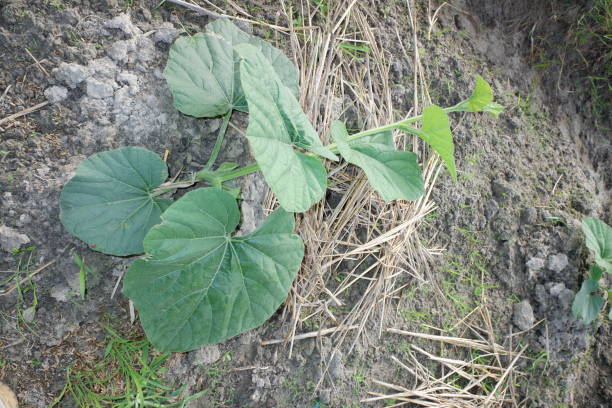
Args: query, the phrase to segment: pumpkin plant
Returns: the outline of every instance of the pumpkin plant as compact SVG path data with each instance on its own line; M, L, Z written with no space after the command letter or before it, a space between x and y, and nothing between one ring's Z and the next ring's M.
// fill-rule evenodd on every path
M285 299L302 261L304 250L303 242L294 231L294 213L306 211L325 196L328 176L323 160L336 162L342 159L363 169L371 185L385 201L419 199L424 193L424 185L416 153L396 150L391 132L396 129L419 136L441 155L452 177L456 178L453 142L447 114L454 111L487 112L497 116L504 108L494 102L490 86L479 76L472 96L456 105L443 109L434 105L425 108L423 114L383 126L350 135L342 121L334 122L331 130L332 144L324 145L298 102L298 71L289 59L266 41L243 32L225 18L208 24L204 33L177 39L171 48L164 74L173 97L175 107L182 113L199 118L223 117L210 159L192 179L167 183L167 166L157 154L139 147L125 147L93 155L80 164L74 176L63 188L60 199L60 219L68 231L88 244L94 250L117 256L147 254L134 261L125 275L123 293L134 302L147 336L158 349L165 351L186 351L223 340L260 325L270 317ZM280 205L252 234L238 236L233 233L241 220L237 200L239 192L230 181L255 171L260 171ZM240 168L236 163L215 164L233 111L249 113L246 135L255 163ZM205 185L187 193L175 201L162 197L168 193L196 183Z
M589 277L582 282L581 288L575 297L572 306L572 313L574 317L588 324L597 318L604 304L604 300L602 296L592 294L600 289L599 283L604 272L612 275L612 228L604 222L598 219L590 217L586 217L582 219L582 228L586 241L586 245L590 250L594 256L595 264L591 265L589 269ZM612 299L612 290L608 290L608 300ZM612 307L607 317L612 320Z

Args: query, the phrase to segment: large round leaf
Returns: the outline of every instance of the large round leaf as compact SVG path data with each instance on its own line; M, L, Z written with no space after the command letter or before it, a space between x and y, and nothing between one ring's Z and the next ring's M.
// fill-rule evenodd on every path
M115 150L94 154L79 165L74 176L64 187L60 196L60 220L68 231L88 244L92 249L108 254L122 256L143 253L143 238L152 226L160 222L160 215L170 204L169 200L157 199L151 195L151 191L167 179L167 167L158 155L145 149L136 147L125 147Z
M197 34L193 36L178 38L171 47L168 61L164 73L165 78L172 93L175 107L183 113L197 117L212 117L222 115L233 109L241 110L246 112L246 103L239 82L239 69L235 67L234 54L231 44L219 36L211 34Z
M304 247L300 237L293 233L294 216L280 209L271 214L260 228L250 235L238 237L231 235L239 221L239 210L235 199L227 192L214 188L202 188L190 192L174 203L163 215L161 224L151 229L145 239L145 250L151 257L135 261L125 275L123 292L134 302L139 312L141 321L148 338L162 351L185 351L197 348L204 344L216 343L262 324L273 314L285 299L303 258Z
M258 37L248 34L240 29L228 19L217 19L206 26L206 31L220 35L227 41L233 45L247 43L252 45L259 49L272 66L282 82L296 97L298 95L299 87L298 72L295 66L283 52L273 46L268 42Z

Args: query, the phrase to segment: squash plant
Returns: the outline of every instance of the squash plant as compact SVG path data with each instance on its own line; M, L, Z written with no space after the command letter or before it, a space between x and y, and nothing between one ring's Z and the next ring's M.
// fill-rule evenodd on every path
M604 222L598 219L590 217L585 217L582 221L582 228L586 241L586 245L594 255L595 264L590 266L589 271L589 277L582 282L581 288L575 297L572 306L572 313L574 317L588 324L595 320L599 314L604 303L604 299L598 295L592 295L599 290L599 282L604 272L609 274L612 273L612 228ZM612 290L608 290L608 300L612 299ZM612 307L607 317L612 320Z
M61 221L68 231L88 244L94 250L117 256L147 254L134 261L125 275L123 293L134 302L147 336L158 349L165 351L186 351L223 340L260 325L270 317L285 299L303 258L304 246L299 236L294 233L294 212L304 212L325 196L328 176L322 159L339 162L339 156L364 170L372 186L385 201L419 199L425 190L416 154L395 149L391 132L396 129L419 136L441 155L452 177L456 178L453 142L447 113L458 111L499 113L504 109L494 102L490 86L478 76L473 94L466 100L446 109L431 104L421 115L350 135L341 121L334 122L331 131L334 143L325 146L298 102L298 71L282 52L263 40L243 32L225 18L208 24L204 33L177 39L171 48L164 74L173 97L175 107L182 113L199 118L223 117L223 121L210 158L193 179L172 183L167 181L167 166L157 154L139 147L125 147L93 155L80 164L74 176L63 188L60 199ZM236 199L240 194L229 181L260 170L280 205L255 232L244 236L233 235L241 219ZM234 110L249 113L246 135L256 163L244 167L231 163L215 164L231 115ZM204 187L193 190L173 202L162 195L201 182ZM420 128L412 125L420 120Z

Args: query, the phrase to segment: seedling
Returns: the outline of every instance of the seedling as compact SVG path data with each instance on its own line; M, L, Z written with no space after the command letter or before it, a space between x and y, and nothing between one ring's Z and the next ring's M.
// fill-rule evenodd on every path
M604 303L604 299L598 295L593 295L599 288L599 281L603 273L612 273L612 228L602 221L591 217L585 217L582 221L582 229L586 239L586 245L594 255L595 265L591 265L589 271L589 278L583 281L581 288L574 298L572 309L572 313L574 317L588 324L595 320L599 314ZM612 300L612 290L608 290L608 298ZM612 307L607 317L612 320Z
M91 268L85 264L84 260L78 254L74 253L73 256L74 263L76 264L79 269L79 292L81 299L85 299L86 293L87 279L87 275L91 275L93 272Z
M467 100L445 109L432 105L424 109L423 114L379 127L349 134L343 122L335 121L330 130L334 143L325 146L298 102L298 71L287 57L264 40L244 33L226 19L208 24L206 33L179 38L172 46L164 74L173 96L175 107L182 113L200 118L223 117L223 122L208 162L191 179L168 183L167 165L157 154L138 147L126 147L93 155L80 164L74 177L63 187L60 200L61 221L69 232L86 242L94 250L117 256L148 254L134 261L125 276L123 292L134 302L148 337L161 351L183 351L218 342L260 325L270 317L285 299L303 258L304 246L299 236L294 233L294 212L304 212L325 197L328 175L322 160L339 161L338 153L348 162L362 168L372 186L385 201L419 199L424 193L424 184L415 153L395 150L392 134L395 129L421 137L442 157L452 177L456 179L453 142L447 113L459 111L499 113L504 109L494 102L490 86L478 76L475 90ZM239 194L232 180L260 170L280 205L255 232L242 236L233 235L241 217L236 198ZM236 110L249 113L246 136L256 163L241 167L234 163L215 165L232 113ZM163 197L167 193L196 183L207 186L189 192L175 202ZM420 120L421 128L412 127Z

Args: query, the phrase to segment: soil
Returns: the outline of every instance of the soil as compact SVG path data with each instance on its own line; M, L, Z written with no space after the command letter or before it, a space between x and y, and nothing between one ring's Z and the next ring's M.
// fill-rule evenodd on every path
M571 317L571 304L590 261L579 226L582 216L595 216L611 224L610 118L594 117L591 96L579 71L538 64L533 55L555 57L554 38L566 38L575 10L553 2L517 2L462 0L441 9L436 27L428 34L427 1L416 1L421 25L418 44L434 103L448 107L469 95L476 73L491 83L498 102L507 108L500 118L471 113L452 117L460 180L443 173L431 196L439 208L427 219L421 233L429 245L446 248L432 266L432 282L463 302L435 300L428 291L410 285L397 303L392 326L417 332L424 322L414 314L422 311L433 324L449 324L465 315L460 302L470 309L484 302L492 314L498 340L529 328L516 342L526 346L526 355L545 359L521 361L520 401L531 407L604 407L612 400L611 333L609 321L587 326ZM66 381L66 369L78 359L99 356L104 348L103 318L123 324L131 319L127 299L114 287L132 260L98 254L63 229L58 216L58 194L80 161L92 153L126 145L143 146L162 155L168 149L170 175L197 170L209 155L221 120L197 120L177 113L161 74L172 42L180 33L201 31L209 17L156 1L78 0L39 1L0 0L0 119L48 100L48 105L12 121L0 122L0 224L11 229L1 232L22 247L20 253L4 247L0 253L1 281L17 271L37 273L27 290L0 296L0 379L16 392L21 407L46 407L59 395ZM283 337L287 329L278 315L261 327L224 342L187 353L175 353L169 358L167 380L186 387L184 393L211 390L189 407L356 407L373 386L371 378L398 383L406 382L388 355L402 355L406 340L388 333L349 353L335 355L320 387L316 387L333 342L327 337L296 342L291 358L285 345L261 346L260 340ZM401 116L410 109L413 65L396 43L395 30L412 39L404 3L364 1L362 6L380 17L372 22L389 54L394 103ZM262 203L266 190L261 178L252 177L242 182L244 194L242 228L247 231L262 220ZM230 128L221 160L249 163L248 147L237 131ZM238 2L262 20L278 22L277 2L247 1ZM76 252L92 269L84 301L79 295L79 270L72 258ZM487 287L485 297L475 295L475 287L451 271L479 271ZM241 24L241 28L265 37L268 29ZM245 116L235 115L232 121L239 128L246 128ZM58 406L75 406L69 395Z

